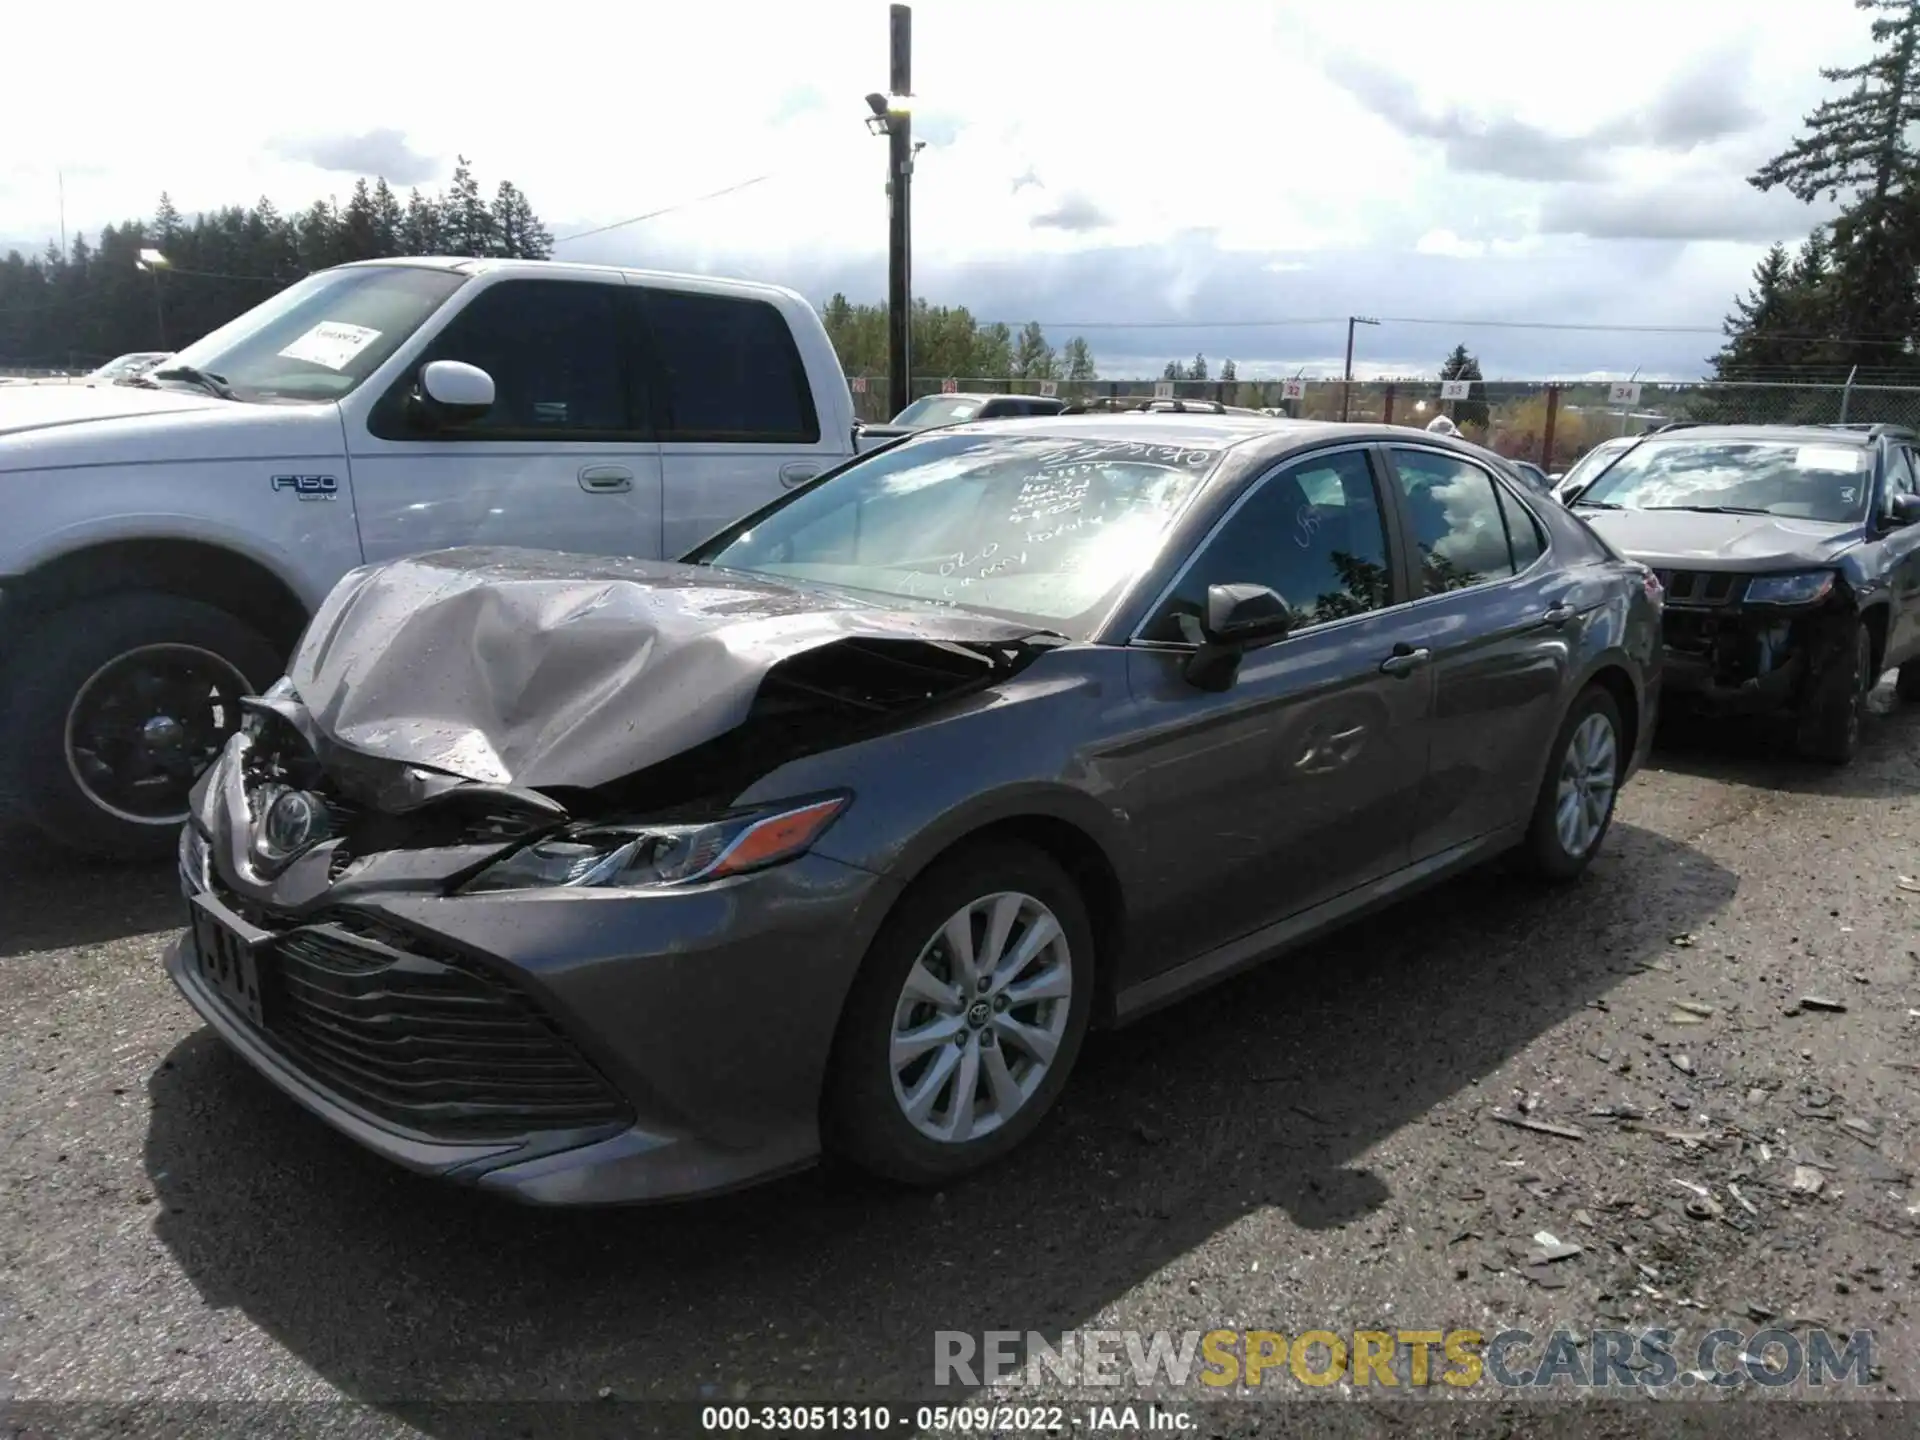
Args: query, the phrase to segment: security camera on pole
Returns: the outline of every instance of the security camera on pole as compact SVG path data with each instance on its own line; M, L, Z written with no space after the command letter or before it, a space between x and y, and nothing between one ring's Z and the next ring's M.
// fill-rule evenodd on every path
M889 208L889 407L896 415L911 402L910 385L911 346L910 199L914 146L911 133L911 9L905 4L890 5L890 94L871 93L865 98L872 113L867 122L870 132L889 136L888 190Z

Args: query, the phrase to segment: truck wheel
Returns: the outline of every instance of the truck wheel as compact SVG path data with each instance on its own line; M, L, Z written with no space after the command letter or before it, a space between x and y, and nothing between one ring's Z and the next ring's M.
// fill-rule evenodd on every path
M1851 635L1840 638L1824 670L1818 673L1804 702L1797 735L1797 748L1804 757L1833 765L1849 764L1858 749L1867 693L1873 683L1872 636L1866 625L1851 621Z
M187 792L241 722L238 699L266 688L281 671L275 647L244 623L211 605L158 593L123 593L86 601L58 613L27 635L10 665L4 690L5 771L0 788L49 839L66 848L112 860L160 859L172 852L187 811Z

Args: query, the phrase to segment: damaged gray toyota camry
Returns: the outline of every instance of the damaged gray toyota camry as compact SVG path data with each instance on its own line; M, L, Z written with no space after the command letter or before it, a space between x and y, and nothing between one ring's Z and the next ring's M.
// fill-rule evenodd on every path
M836 1155L893 1180L935 1185L995 1160L1033 1131L1060 1095L1089 1026L1121 1023L1429 882L1508 850L1546 878L1573 879L1590 862L1649 739L1659 683L1660 595L1653 577L1467 443L1397 429L1221 417L1121 414L956 426L872 453L746 517L676 564L483 549L441 552L354 571L315 615L289 667L198 785L179 857L192 923L167 960L185 997L240 1054L311 1112L399 1164L541 1204L648 1200L719 1191Z

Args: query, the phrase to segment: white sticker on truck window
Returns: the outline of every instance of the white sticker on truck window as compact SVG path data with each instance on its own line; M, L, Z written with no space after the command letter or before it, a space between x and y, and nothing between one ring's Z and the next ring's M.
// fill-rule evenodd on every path
M326 321L316 325L278 352L279 357L307 362L336 371L343 370L359 353L380 336L379 330L341 322Z
M1802 446L1796 451L1795 466L1799 469L1853 474L1866 469L1867 451L1841 447Z

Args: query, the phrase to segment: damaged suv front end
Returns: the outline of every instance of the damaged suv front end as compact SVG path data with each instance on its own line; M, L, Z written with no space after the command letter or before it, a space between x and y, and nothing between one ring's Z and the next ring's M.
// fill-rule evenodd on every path
M854 800L844 787L764 796L787 762L911 724L928 710L1012 676L1054 640L1025 626L961 614L909 617L688 566L449 551L351 575L316 617L286 679L248 705L245 724L196 788L179 858L191 923L166 960L179 990L237 1051L302 1105L364 1145L405 1166L544 1204L666 1198L732 1188L809 1162L816 1154L819 1081L847 985L896 884L815 848Z
M1695 428L1649 438L1621 455L1572 504L1617 551L1654 569L1664 589L1664 693L1671 708L1723 715L1791 717L1803 754L1843 762L1856 747L1865 694L1887 662L1901 597L1900 572L1914 563L1914 496L1889 490L1889 465L1909 463L1865 428L1744 426Z

